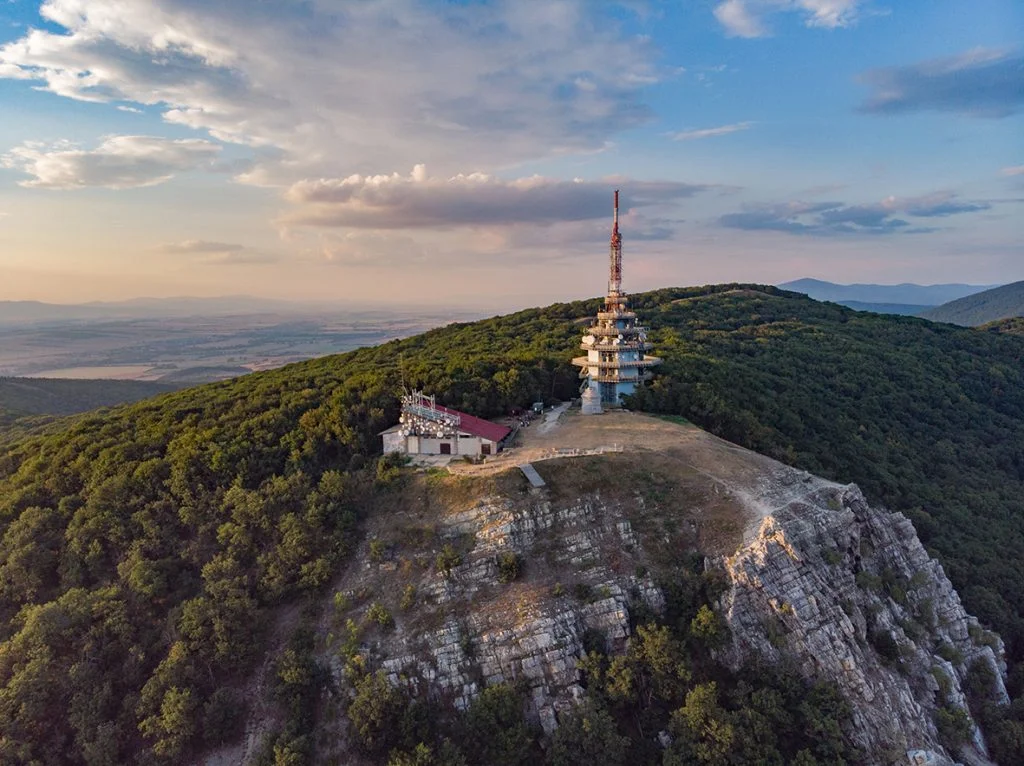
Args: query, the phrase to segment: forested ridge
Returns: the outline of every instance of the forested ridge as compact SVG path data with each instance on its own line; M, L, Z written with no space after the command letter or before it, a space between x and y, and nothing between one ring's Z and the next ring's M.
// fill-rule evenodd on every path
M176 386L146 381L51 379L0 376L0 441L9 441L30 433L40 432L57 417L115 405L133 402L180 388Z
M977 326L1002 319L1020 317L1024 316L1024 281L1018 281L973 294L924 311L919 315L934 321L947 322L967 326Z
M1024 335L1024 317L1014 317L990 322L980 326L979 329L995 333L1004 333L1009 334Z
M61 432L0 447L0 762L97 763L172 761L237 734L240 685L265 647L274 612L322 590L358 539L360 519L392 467L379 460L379 431L396 421L400 380L438 395L440 402L486 417L540 399L566 399L578 391L577 371L568 362L578 346L582 319L598 309L593 299L442 328L409 339L174 393L77 420ZM733 285L654 291L632 301L665 362L653 384L630 402L635 407L684 417L728 439L833 479L859 483L872 500L907 513L948 571L968 608L1005 637L1016 662L1024 652L1024 338L932 324L920 319L860 313L768 287ZM283 732L277 753L303 752L302 732Z

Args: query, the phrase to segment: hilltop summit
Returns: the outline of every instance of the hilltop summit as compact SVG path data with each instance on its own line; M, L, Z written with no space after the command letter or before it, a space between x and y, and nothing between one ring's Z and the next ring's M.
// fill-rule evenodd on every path
M523 311L86 415L0 449L0 762L181 763L212 753L252 752L258 761L315 762L349 742L368 763L606 762L698 761L700 752L753 763L771 747L782 763L859 762L882 745L895 764L914 746L934 754L983 751L973 723L981 723L989 755L1001 764L1021 761L1019 704L1003 705L1000 633L1006 644L1007 692L1017 697L1024 647L1024 454L1024 339L904 318L863 314L759 285L724 285L632 295L630 303L664 360L659 376L624 402L628 408L687 420L709 432L624 412L601 416L566 442L583 417L530 425L519 448L546 484L535 489L513 463L456 464L461 473L413 472L381 453L380 431L397 422L402 378L452 410L490 419L536 401L568 401L579 389L571 355L597 300ZM484 684L497 673L530 682ZM821 657L821 665L792 666L801 657ZM875 709L900 719L885 727ZM961 610L943 572L964 598Z

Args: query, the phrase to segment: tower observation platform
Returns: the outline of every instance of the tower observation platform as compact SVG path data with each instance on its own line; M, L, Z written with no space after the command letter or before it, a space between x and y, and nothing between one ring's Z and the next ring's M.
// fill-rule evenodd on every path
M646 354L653 347L647 340L647 329L637 324L636 314L629 310L628 296L622 289L622 241L618 220L618 189L614 192L613 223L610 246L610 275L604 309L597 313L596 322L585 331L581 345L587 354L573 359L573 364L582 368L579 376L585 380L581 388L584 415L602 412L602 406L621 406L621 397L633 393L639 385L652 376L649 368L661 363L661 359Z

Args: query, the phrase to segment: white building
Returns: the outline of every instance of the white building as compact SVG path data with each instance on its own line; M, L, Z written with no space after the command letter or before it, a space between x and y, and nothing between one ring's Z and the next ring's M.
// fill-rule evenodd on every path
M381 433L384 453L395 452L412 455L467 455L476 457L495 454L501 450L504 441L511 432L510 428L436 404L435 398L426 396L421 392L415 391L402 398L402 411L399 423Z

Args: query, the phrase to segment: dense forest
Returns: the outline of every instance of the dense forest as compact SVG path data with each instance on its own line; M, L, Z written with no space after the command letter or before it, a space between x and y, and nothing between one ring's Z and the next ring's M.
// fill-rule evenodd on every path
M236 735L240 711L239 684L265 649L279 608L320 593L354 546L370 499L394 467L379 459L379 431L396 421L400 380L438 395L442 403L487 417L536 400L568 399L578 391L577 371L567 363L579 343L581 321L599 307L594 299L451 326L395 342L166 395L76 420L59 433L25 439L0 448L0 763L167 763ZM684 417L725 438L828 477L860 484L871 499L907 513L957 585L968 609L1005 636L1014 663L1010 688L1019 695L1024 673L1024 395L1024 338L858 312L767 287L735 285L659 291L636 296L633 302L665 362L652 386L635 396L629 406ZM699 704L724 706L718 718L694 714L692 725L723 725L728 713L741 728L750 684L708 673ZM301 723L304 698L319 672L297 648L282 691ZM311 745L298 726L270 748L270 761L300 763ZM594 658L594 714L626 715L602 682L606 659ZM990 714L1003 742L1024 741L1024 710ZM843 717L822 689L823 727ZM781 697L806 694L784 678L772 686ZM675 691L661 706L690 704ZM672 640L690 640L683 629Z
M1024 335L1024 316L993 321L980 326L979 329L985 330L991 332Z
M30 432L39 431L58 416L63 416L140 400L179 388L173 385L143 381L47 379L42 378L0 377L0 441L7 441Z

